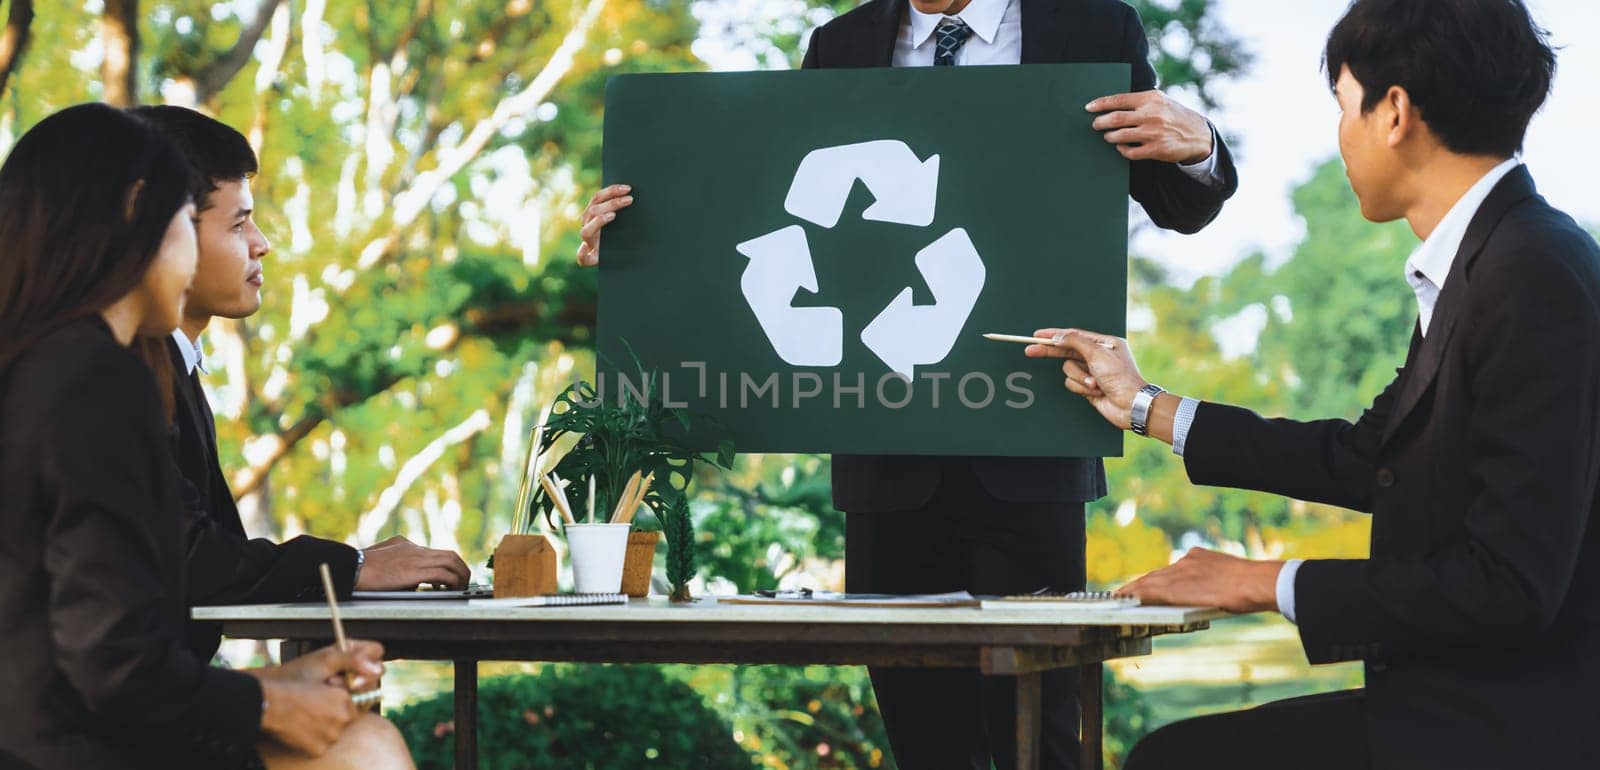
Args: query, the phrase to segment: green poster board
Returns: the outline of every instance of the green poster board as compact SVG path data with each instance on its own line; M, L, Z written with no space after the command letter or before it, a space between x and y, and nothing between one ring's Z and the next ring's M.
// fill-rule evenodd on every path
M1126 316L1128 165L1093 129L1084 105L1097 96L1128 90L1129 67L1121 63L710 74L630 75L611 79L606 96L604 183L630 183L637 202L604 231L600 273L599 344L601 391L608 398L630 397L638 378L622 383L617 370L633 371L631 350L664 380L668 401L723 420L740 452L1114 457L1122 452L1122 435L1064 387L1059 362L1025 359L1021 345L984 340L986 331L1026 335L1041 327L1074 326L1123 335Z

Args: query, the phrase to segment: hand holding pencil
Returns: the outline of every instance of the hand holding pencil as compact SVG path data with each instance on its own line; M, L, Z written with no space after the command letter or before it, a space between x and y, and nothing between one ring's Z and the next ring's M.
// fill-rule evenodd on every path
M1065 389L1084 398L1111 424L1125 431L1130 427L1131 406L1134 396L1149 383L1143 377L1125 339L1078 329L1045 328L1035 331L1024 352L1028 357L1062 359Z
M264 705L260 725L262 734L278 744L299 754L322 756L364 711L355 704L351 691L374 691L383 672L383 647L376 642L351 640L343 651L337 646L326 647L279 665L249 670L260 681Z

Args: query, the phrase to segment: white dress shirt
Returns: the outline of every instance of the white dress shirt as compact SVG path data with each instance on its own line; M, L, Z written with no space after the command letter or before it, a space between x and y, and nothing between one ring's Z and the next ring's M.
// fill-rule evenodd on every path
M181 329L175 329L172 335L177 344L183 357L186 369L186 374L193 374L197 367L204 371L203 365L204 357L198 341L191 341Z
M1022 17L1019 0L971 0L967 7L953 16L923 13L908 3L896 39L892 63L896 67L933 66L936 46L934 41L936 28L947 18L958 18L975 33L955 52L955 66L984 65L1017 65L1021 63L1022 45ZM1178 164L1179 168L1191 178L1213 187L1221 187L1225 183L1219 171L1215 149L1217 141L1213 126L1213 151L1205 159L1192 164Z
M1494 187L1521 163L1513 157L1498 165L1482 177L1455 203L1430 234L1413 252L1405 263L1405 278L1413 290L1418 304L1420 331L1425 337L1438 299L1443 289L1471 221ZM1295 622L1295 579L1303 559L1288 560L1278 576L1275 593L1279 610L1290 622ZM1174 425L1173 452L1182 457L1199 402L1191 398L1183 398Z
M1405 278L1416 296L1419 308L1419 322L1422 335L1426 336L1437 300L1444 286L1471 221L1494 187L1521 163L1515 158L1507 160L1493 168L1466 192L1439 222L1426 240L1414 250L1405 265Z

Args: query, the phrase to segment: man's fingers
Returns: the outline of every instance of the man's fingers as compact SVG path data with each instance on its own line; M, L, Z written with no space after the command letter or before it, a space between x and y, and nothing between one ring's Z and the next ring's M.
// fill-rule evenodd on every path
M624 196L592 205L585 212L585 220L591 220L595 218L610 214L632 205L634 200L632 196Z
M447 583L452 588L465 588L471 574L470 569L460 556L451 551L443 550L434 551L438 558L435 566L445 570L455 578Z
M1139 92L1110 95L1093 100L1086 107L1086 111L1094 113L1101 113L1114 110L1129 110L1138 108L1148 99L1147 92Z
M429 584L454 587L464 587L464 583L457 586L458 580L452 571L442 566L434 566L423 570L417 573L418 584Z
M1082 360L1086 360L1098 350L1104 350L1109 341L1104 336L1076 329L1067 329L1057 333L1054 337L1057 341L1057 346L1074 352Z
M594 241L597 237L603 227L615 219L615 213L606 213L594 217L587 222L582 228L580 232L581 238L586 241Z
M1066 389L1076 395L1089 398L1093 395L1085 386L1071 378L1065 378L1064 383Z
M1027 357L1034 358L1065 358L1070 352L1056 346L1048 345L1034 344L1026 347L1024 352Z
M1063 366L1064 374L1070 379L1082 384L1084 388L1096 395L1102 395L1098 384L1084 365L1074 360L1067 360Z
M1156 139L1155 133L1144 127L1132 127L1118 129L1104 134L1103 138L1109 143L1121 145L1134 144L1147 144Z
M590 202L590 207L603 202L609 200L626 195L632 191L630 185L618 184L603 188L595 193Z
M1140 577L1124 585L1120 588L1114 590L1113 593L1117 595L1134 596L1139 596L1142 589L1145 577Z
M1156 158L1158 153L1154 145L1149 144L1134 146L1135 145L1119 144L1115 146L1117 150L1125 159L1132 161L1150 160Z
M1137 126L1144 122L1143 114L1134 110L1118 110L1100 115L1091 124L1095 130L1104 132L1109 130Z

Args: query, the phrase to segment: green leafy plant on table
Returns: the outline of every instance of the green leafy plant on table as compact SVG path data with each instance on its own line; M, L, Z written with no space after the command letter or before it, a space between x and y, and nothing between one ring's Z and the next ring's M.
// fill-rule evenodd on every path
M667 572L673 602L691 601L688 584L694 575L694 534L687 493L699 464L731 469L734 458L734 445L725 428L716 420L665 404L656 372L647 370L635 360L637 376L620 375L614 393L604 393L587 381L575 382L556 397L544 427L538 450L543 457L568 435L577 438L571 449L551 469L564 480L595 479L598 517L612 508L605 501L617 501L634 472L655 477L643 503L658 518L668 547ZM520 535L532 526L533 516L543 514L554 527L553 504L543 489L535 489ZM573 483L566 491L576 517L588 510L588 484ZM711 444L717 447L714 453L695 448Z

